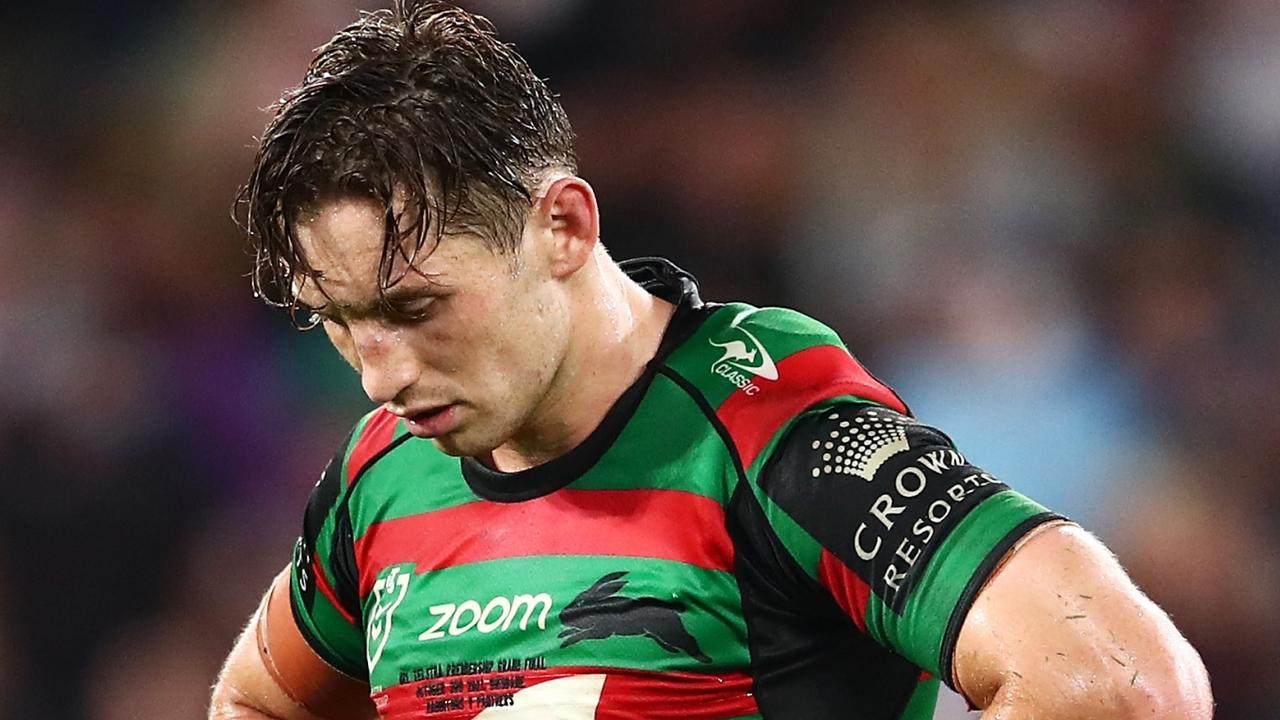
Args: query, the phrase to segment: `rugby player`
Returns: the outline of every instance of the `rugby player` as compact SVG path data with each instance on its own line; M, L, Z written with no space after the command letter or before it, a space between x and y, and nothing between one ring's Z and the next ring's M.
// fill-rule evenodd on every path
M445 5L407 2L362 17L321 49L300 86L286 95L264 135L241 205L256 254L255 289L302 324L320 323L378 408L359 421L321 476L307 505L292 562L275 578L217 678L211 718L641 718L810 720L931 717L939 683L947 683L989 718L1210 718L1213 707L1203 664L1163 612L1140 592L1096 538L985 473L864 369L827 327L794 311L704 301L692 277L663 259L614 262L601 244L596 197L577 171L569 122L543 83L484 20Z

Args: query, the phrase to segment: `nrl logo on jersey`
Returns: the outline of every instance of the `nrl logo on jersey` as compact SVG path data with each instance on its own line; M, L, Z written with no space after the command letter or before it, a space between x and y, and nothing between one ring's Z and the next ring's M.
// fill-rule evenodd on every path
M761 389L755 382L756 378L775 382L779 376L776 364L762 343L750 332L740 325L746 318L758 310L749 307L736 316L729 325L729 329L741 336L721 342L709 338L710 345L723 350L722 356L712 364L711 369L713 373L727 379L749 396L757 394Z
M391 632L395 612L405 598L409 582L412 565L402 565L384 569L373 589L373 604L366 627L366 659L371 673L381 658Z

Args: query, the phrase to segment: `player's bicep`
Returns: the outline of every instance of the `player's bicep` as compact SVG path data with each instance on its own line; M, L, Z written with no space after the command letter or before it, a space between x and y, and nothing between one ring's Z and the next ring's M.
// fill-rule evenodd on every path
M949 681L953 646L969 603L1004 553L1029 530L1056 517L969 462L942 433L891 410L876 406L845 404L809 415L794 426L759 478L767 513L781 515L813 538L821 549L814 575L859 628L924 669Z
M376 717L376 712L370 699L368 686L337 671L317 655L299 631L290 608L289 570L278 575L227 659L215 689L210 716L216 720L246 717L265 717L293 720L358 719Z
M1200 659L1162 611L1138 590L1103 544L1078 527L1060 523L1029 536L1007 559L979 593L959 635L954 665L959 687L975 706L1017 702L1025 710L1048 717L1088 714L1092 717L1122 716L1125 708L1143 708L1135 714L1149 716L1152 707L1159 717L1209 717L1212 702Z

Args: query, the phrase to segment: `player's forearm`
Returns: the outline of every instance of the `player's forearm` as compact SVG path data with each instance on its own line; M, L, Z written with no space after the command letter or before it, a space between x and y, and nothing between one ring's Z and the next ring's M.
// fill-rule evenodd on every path
M234 652L213 690L208 716L209 720L323 720L289 699L276 689L262 687L261 679L245 681L241 669L230 665L235 659ZM257 690L252 689L256 683Z
M1193 665L1154 679L1140 680L1138 676L1131 674L1129 681L1106 678L1077 677L1045 683L1029 683L1018 680L1003 685L981 716L981 720L1065 720L1086 717L1096 720L1213 720L1213 705L1207 676L1197 657Z
M987 708L984 719L1061 718L1209 720L1212 716L1212 700L1207 674L1198 654L1159 607L1139 591L1104 545L1078 527L1062 524L1039 533L1014 552L979 595L962 629L955 661L958 684L976 706Z
M221 688L215 688L214 696L210 707L209 720L283 720L285 719L252 706L247 699L236 697L234 692Z
M1208 675L1198 653L1177 631L1170 620L1153 604L1148 603L1148 621L1140 638L1124 638L1126 628L1069 651L1049 654L1042 650L1035 658L1023 653L1006 671L982 716L982 720L1064 720L1085 717L1095 720L1212 720L1213 704Z

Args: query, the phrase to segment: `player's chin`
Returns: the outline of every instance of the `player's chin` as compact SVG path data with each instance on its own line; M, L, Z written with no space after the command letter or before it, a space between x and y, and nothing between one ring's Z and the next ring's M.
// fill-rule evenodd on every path
M456 429L432 438L432 440L441 451L449 455L459 457L472 457L486 455L499 445L502 441L495 441L483 432L483 428L479 428L472 424L463 422Z
M451 433L431 438L431 441L443 452L448 455L459 457L471 456L474 454L467 451L468 444L464 442L460 442L453 432Z

